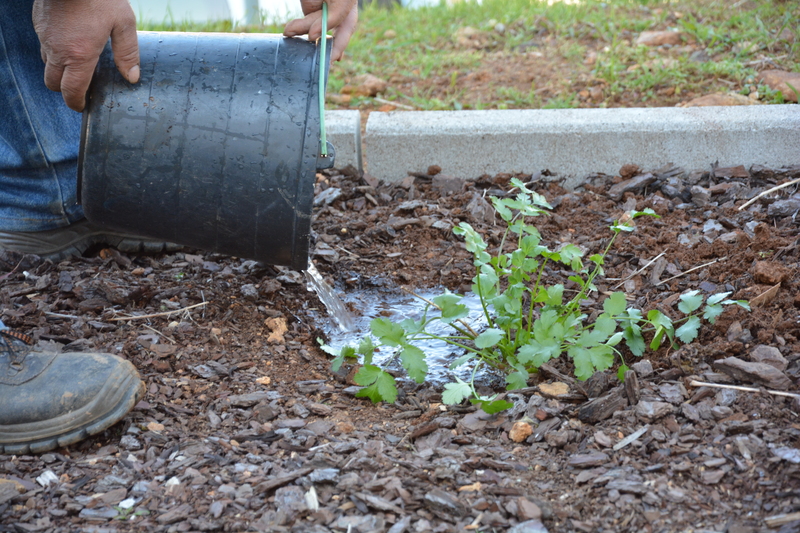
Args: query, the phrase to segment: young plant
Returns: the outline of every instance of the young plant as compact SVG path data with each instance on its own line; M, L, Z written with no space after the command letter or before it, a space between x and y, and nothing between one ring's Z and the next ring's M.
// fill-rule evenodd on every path
M393 402L397 395L395 377L373 363L374 352L383 346L395 351L387 365L398 360L410 378L421 384L425 380L428 369L420 343L439 339L464 352L449 367L454 369L467 365L471 370L471 380L456 379L446 385L442 397L444 404L457 404L466 399L490 413L509 408L511 404L495 396L480 396L475 387L476 372L485 367L504 373L507 391L525 387L531 373L549 360L565 354L572 360L576 377L583 380L614 365L616 358L620 359L620 377L628 369L617 346L623 341L634 355L641 357L647 346L656 351L666 340L672 345L678 340L687 344L697 337L702 318L712 323L727 305L736 304L749 309L747 302L727 299L730 293L717 294L706 299L696 290L681 295L678 309L684 316L676 321L655 308L645 314L629 305L623 292L612 293L602 302L603 311L590 324L581 304L589 295L596 292L595 279L604 274L603 266L606 255L620 234L634 231L634 219L644 215L658 217L652 210L628 213L610 227L612 235L603 252L588 257L588 265L583 261L584 251L574 244L565 244L554 251L543 244L539 230L527 220L545 214L551 208L543 196L529 189L518 179L511 181L519 192L512 198L492 198L493 208L507 226L500 244L493 256L484 238L469 224L462 222L453 231L464 238L466 249L472 253L476 270L472 289L479 299L487 327L477 332L464 320L470 313L461 296L447 292L427 301L421 318L393 322L386 318L375 318L370 325L372 337L365 336L357 347L346 346L337 353L328 347L322 347L337 356L332 363L335 372L347 358L363 357L362 365L354 377L355 382L364 387L356 396ZM563 283L548 285L544 282L546 268L559 264L570 270L568 277L578 289L569 292ZM446 326L447 334L437 333L431 326L438 323ZM514 239L515 249L506 253L506 242Z

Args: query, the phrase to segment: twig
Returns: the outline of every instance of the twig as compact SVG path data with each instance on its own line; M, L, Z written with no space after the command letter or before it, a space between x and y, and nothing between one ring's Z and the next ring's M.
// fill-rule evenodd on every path
M151 327L145 324L143 324L144 327L150 330L171 342L172 344L176 344L176 341L170 337Z
M780 185L774 187L764 191L757 195L755 197L741 205L738 210L744 209L749 206L755 202L760 198L778 190L792 185L800 182L800 177Z
M649 429L650 425L646 425L614 445L612 449L615 451L622 449L636 440L641 436Z
M196 304L179 309L170 311L145 315L124 317L116 317L108 319L108 321L117 321L134 320L152 318L158 317L167 316L196 308L202 306L208 305L208 302L202 302L197 304Z
M78 319L82 317L80 317L75 315L71 315L52 312L44 312L44 316L49 316L61 318L77 320Z
M690 269L686 271L655 284L657 286L668 282L678 278L686 275L696 270L715 264L715 263L724 261L728 259L726 255L726 257L719 258L709 262Z
M407 105L399 103L395 101L391 101L378 97L373 97L373 100L379 103L386 104L398 107L409 110L417 110L417 108Z
M618 288L622 285L628 280L632 278L648 268L651 265L660 258L665 255L665 252L662 252L654 258L641 268L620 281L621 282L612 288L613 291Z
M709 387L714 388L729 389L747 392L765 392L772 395L795 398L800 398L800 394L764 389L749 387L730 385L702 382L693 379L689 384L696 387Z

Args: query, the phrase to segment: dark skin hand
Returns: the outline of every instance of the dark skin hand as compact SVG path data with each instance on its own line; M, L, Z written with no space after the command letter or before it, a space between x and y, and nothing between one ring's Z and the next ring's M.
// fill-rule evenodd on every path
M51 90L61 92L68 107L79 112L85 108L86 95L99 57L110 37L116 66L124 78L131 83L137 83L140 77L139 54L135 15L128 0L35 0L33 8L33 24L40 41L42 59L45 63L45 85ZM334 31L336 38L330 55L333 60L340 60L355 29L358 17L357 0L328 0L328 29ZM305 17L288 22L284 32L287 37L306 35L313 41L321 37L322 0L300 0Z

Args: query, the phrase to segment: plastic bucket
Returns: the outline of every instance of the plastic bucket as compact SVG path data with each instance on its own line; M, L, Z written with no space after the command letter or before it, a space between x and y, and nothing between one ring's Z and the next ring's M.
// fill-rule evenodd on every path
M140 82L131 86L117 72L109 46L102 54L89 93L83 121L79 169L80 197L87 219L110 230L136 234L301 270L307 266L314 184L317 169L333 166L333 152L329 146L329 157L320 157L319 76L319 47L307 41L266 34L242 34L139 32L141 67Z

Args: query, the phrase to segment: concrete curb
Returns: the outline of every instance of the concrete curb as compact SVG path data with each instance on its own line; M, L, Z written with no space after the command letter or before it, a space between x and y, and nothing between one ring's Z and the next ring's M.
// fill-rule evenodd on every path
M363 172L363 160L361 146L361 124L359 111L355 110L325 111L325 116L327 139L334 146L336 155L335 160L335 167L340 169L350 165Z
M689 170L707 169L717 160L721 166L758 164L770 167L782 167L800 163L800 105L756 105L729 107L582 109L548 110L450 111L371 113L366 126L366 160L369 173L379 179L390 181L402 180L411 172L425 172L430 164L440 165L443 174L467 178L503 172L534 172L546 169L566 179L565 186L577 186L587 175L598 172L615 175L623 164L634 163L645 169L656 169L670 162ZM337 145L337 167L347 159ZM353 118L347 118L348 127L354 127ZM351 129L347 139L355 139Z

